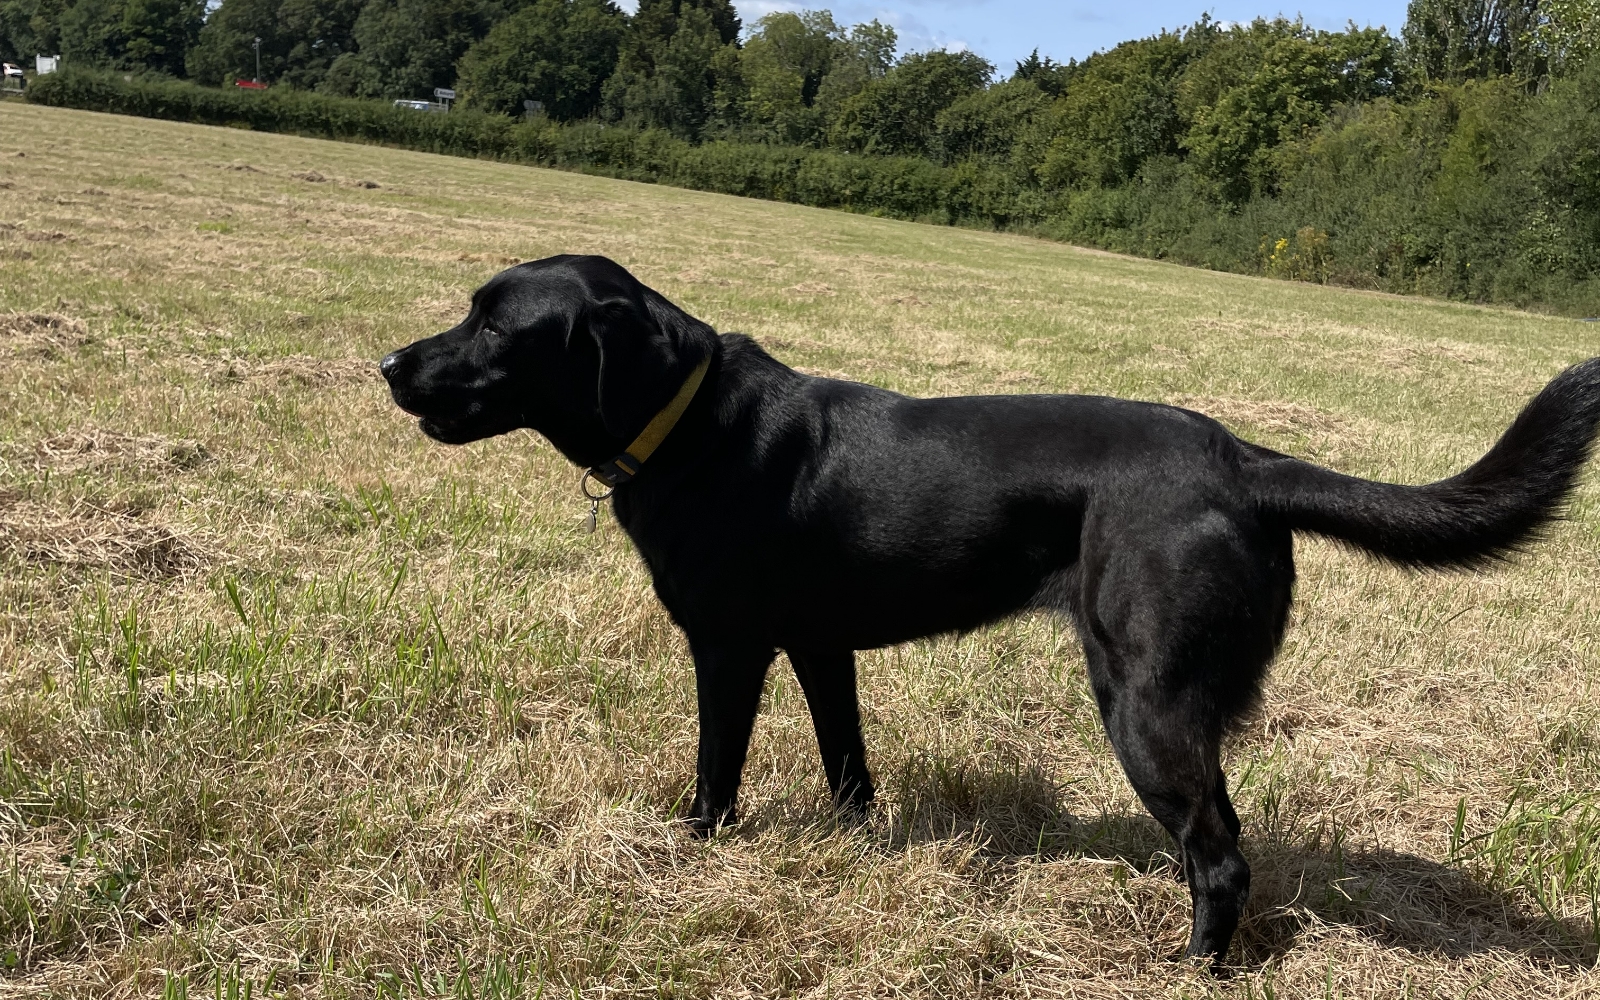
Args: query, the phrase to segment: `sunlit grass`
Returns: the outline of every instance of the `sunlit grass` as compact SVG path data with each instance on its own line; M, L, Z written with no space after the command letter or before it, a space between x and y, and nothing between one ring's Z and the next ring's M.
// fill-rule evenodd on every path
M866 738L883 795L869 825L834 824L801 695L781 659L770 680L742 796L746 822L709 843L688 841L670 819L692 783L695 722L688 654L615 525L584 535L574 469L526 432L456 450L428 443L390 403L372 365L387 350L455 322L474 287L508 263L559 252L605 252L717 328L750 332L788 363L917 394L1075 391L1168 400L1211 412L1249 438L1359 474L1415 482L1453 472L1482 452L1530 394L1565 364L1600 351L1600 329L1568 320L1195 271L1009 236L928 227L473 161L5 104L0 115L0 989L74 995L647 996L1582 996L1594 993L1600 719L1595 710L1600 599L1600 494L1589 472L1572 516L1516 565L1481 576L1411 575L1322 542L1301 542L1298 610L1261 710L1239 732L1227 759L1256 876L1237 978L1217 981L1179 963L1190 905L1164 835L1136 804L1103 739L1070 628L1042 616L862 656Z

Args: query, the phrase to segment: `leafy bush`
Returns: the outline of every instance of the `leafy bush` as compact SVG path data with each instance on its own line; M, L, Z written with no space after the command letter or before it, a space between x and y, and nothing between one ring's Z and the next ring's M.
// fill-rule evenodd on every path
M916 157L860 157L827 150L725 142L694 145L663 130L609 127L590 122L564 125L551 121L526 122L496 114L468 111L431 115L376 102L286 90L253 91L212 89L160 78L125 79L116 75L70 68L39 79L29 92L30 100L47 105L399 146L431 152L498 159L593 172L743 196L846 209L907 219L965 220L973 200L964 196L947 205L946 192L953 188L950 170Z
M389 102L357 100L284 89L261 92L208 88L161 78L124 79L120 76L69 67L36 80L29 90L29 99L38 103L131 115L332 138L371 141L434 152L474 156L506 156L514 147L511 137L514 121L503 116L469 112L433 116L395 107Z

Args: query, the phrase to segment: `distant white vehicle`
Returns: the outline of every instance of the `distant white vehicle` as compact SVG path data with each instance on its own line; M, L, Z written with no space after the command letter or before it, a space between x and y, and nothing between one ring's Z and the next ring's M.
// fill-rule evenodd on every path
M396 107L425 112L433 112L444 113L449 110L448 105L422 100L398 99L393 102Z
M9 63L0 63L0 67L3 67L3 77L5 82L9 85L13 84L20 86L25 80L23 69L19 66Z

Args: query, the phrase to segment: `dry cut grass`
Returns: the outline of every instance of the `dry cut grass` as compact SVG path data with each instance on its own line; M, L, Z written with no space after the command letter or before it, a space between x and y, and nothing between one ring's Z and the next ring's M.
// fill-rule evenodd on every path
M388 402L371 360L456 319L473 287L507 263L559 252L606 252L719 328L749 331L789 363L914 393L1077 391L1165 400L1212 413L1250 438L1360 474L1416 482L1449 473L1481 453L1530 393L1563 365L1600 350L1595 327L1543 317L1198 272L1040 243L405 152L0 104L0 904L0 995L392 996L1576 997L1598 995L1600 495L1590 472L1571 518L1515 564L1481 576L1407 574L1317 541L1299 544L1299 606L1264 704L1228 749L1257 890L1227 979L1179 964L1189 910L1165 837L1139 808L1105 746L1070 629L1045 617L863 655L861 688L882 807L860 828L833 823L799 690L780 659L766 694L743 794L745 823L706 844L687 840L671 819L693 780L694 708L687 653L615 526L584 536L572 468L527 433L452 450L428 443Z

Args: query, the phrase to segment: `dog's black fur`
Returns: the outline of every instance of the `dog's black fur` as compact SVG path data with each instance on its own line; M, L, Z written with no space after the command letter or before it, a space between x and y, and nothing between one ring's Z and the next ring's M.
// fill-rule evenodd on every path
M1189 955L1219 957L1226 951L1248 894L1249 875L1218 755L1226 728L1251 706L1284 630L1294 578L1292 532L1318 532L1411 567L1475 567L1514 551L1561 511L1600 423L1600 357L1559 374L1478 464L1442 482L1414 487L1352 479L1238 439L1211 418L1171 406L1087 396L1004 396L913 399L864 384L800 375L739 334L718 335L604 257L558 256L505 270L476 292L467 318L451 330L396 351L381 362L395 401L440 442L462 443L524 427L539 431L578 466L594 466L620 453L708 356L711 369L687 412L636 478L616 488L613 511L649 566L659 598L686 634L694 658L701 730L695 796L687 821L701 834L730 821L764 677L779 648L787 652L811 709L827 779L841 808L860 811L874 798L858 719L854 651L985 625L1028 608L1060 611L1076 623L1100 712L1116 754L1143 803L1178 841L1195 908Z

